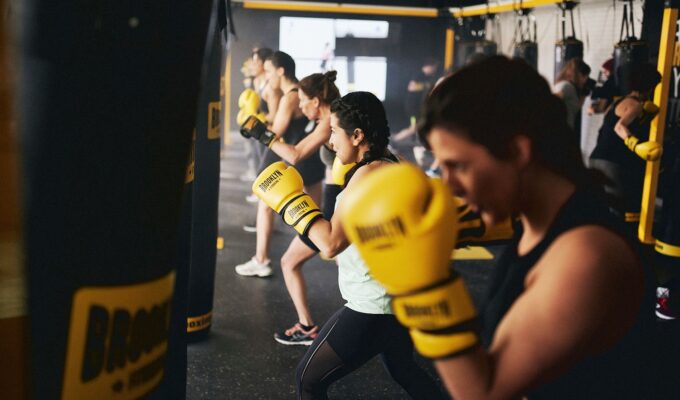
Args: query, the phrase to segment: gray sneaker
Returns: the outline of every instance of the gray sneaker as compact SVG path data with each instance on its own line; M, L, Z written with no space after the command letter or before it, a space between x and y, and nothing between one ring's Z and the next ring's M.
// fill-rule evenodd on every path
M270 260L268 260L264 263L260 263L253 257L248 261L242 264L237 265L235 268L236 273L243 276L251 276L266 277L272 275L272 269L270 266Z
M303 345L308 346L312 344L319 332L319 328L316 324L309 330L305 330L300 323L296 323L293 327L282 332L274 334L274 339L278 342L285 345Z

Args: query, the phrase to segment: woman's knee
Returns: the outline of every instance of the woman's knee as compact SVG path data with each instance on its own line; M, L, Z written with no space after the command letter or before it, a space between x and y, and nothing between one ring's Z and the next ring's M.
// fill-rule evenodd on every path
M307 367L306 358L304 358L298 365L296 369L295 378L296 386L299 399L313 399L318 398L320 383L312 379L311 379L310 375L304 373Z
M280 264L281 268L283 272L293 272L299 269L301 265L298 258L293 254L287 252L281 257Z

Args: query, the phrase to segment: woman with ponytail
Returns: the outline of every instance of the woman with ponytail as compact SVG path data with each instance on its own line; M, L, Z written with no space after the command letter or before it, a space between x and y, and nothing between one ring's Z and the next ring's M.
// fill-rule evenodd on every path
M327 145L331 135L330 118L331 103L340 97L338 88L334 84L337 74L336 70L323 73L316 73L303 78L299 83L298 97L300 110L310 121L314 121L314 129L295 145L277 141L272 144L271 150L288 163L296 167L303 175L311 173L303 161L312 155L318 157L321 150L328 154L321 159L330 158L329 162L324 162L327 168L316 171L330 178L334 155ZM288 345L310 345L318 333L319 328L314 321L309 308L306 291L306 286L302 270L304 263L318 253L318 249L306 237L297 236L290 244L280 261L281 268L287 288L296 309L298 321L287 329L275 333L274 337L277 342ZM330 219L333 214L333 207L338 190L327 179L324 188L323 209L325 218Z

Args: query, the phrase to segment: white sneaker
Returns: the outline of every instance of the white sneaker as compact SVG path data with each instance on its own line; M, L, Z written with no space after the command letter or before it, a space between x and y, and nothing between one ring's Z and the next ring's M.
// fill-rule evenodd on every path
M260 200L259 199L255 194L251 194L245 197L245 198L248 203L256 203Z
M255 180L256 176L253 172L250 171L243 174L239 177L240 180L244 182L251 182Z
M256 223L254 220L251 225L251 223L247 223L243 225L243 229L245 232L254 233L257 231L256 227Z
M248 261L235 267L236 273L243 276L251 276L266 277L272 275L272 269L269 264L270 264L270 260L268 260L264 263L260 263L253 257Z

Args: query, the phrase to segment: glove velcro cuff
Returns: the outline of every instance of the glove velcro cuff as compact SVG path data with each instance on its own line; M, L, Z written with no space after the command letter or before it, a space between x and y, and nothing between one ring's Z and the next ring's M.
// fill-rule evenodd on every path
M467 331L447 333L443 334L439 333L436 334L415 329L411 329L410 334L416 349L422 356L433 359L447 358L456 356L466 352L474 348L478 345L479 341L478 335L473 331Z
M276 135L272 132L266 129L258 139L259 141L269 148L270 148L274 145L273 144L277 139Z
M322 217L321 211L311 197L307 193L302 193L294 197L283 206L280 213L285 223L294 228L302 235L306 235L309 228L313 222Z
M261 122L253 115L249 115L244 121L241 125L239 131L243 137L248 138L254 137L253 131L258 129Z
M476 318L476 311L464 283L458 276L455 275L446 280L420 290L406 294L392 295L392 309L397 319L405 326L422 330L437 330L447 328Z
M639 139L635 136L632 135L630 136L624 140L625 145L632 151L634 151L635 148L638 143Z

